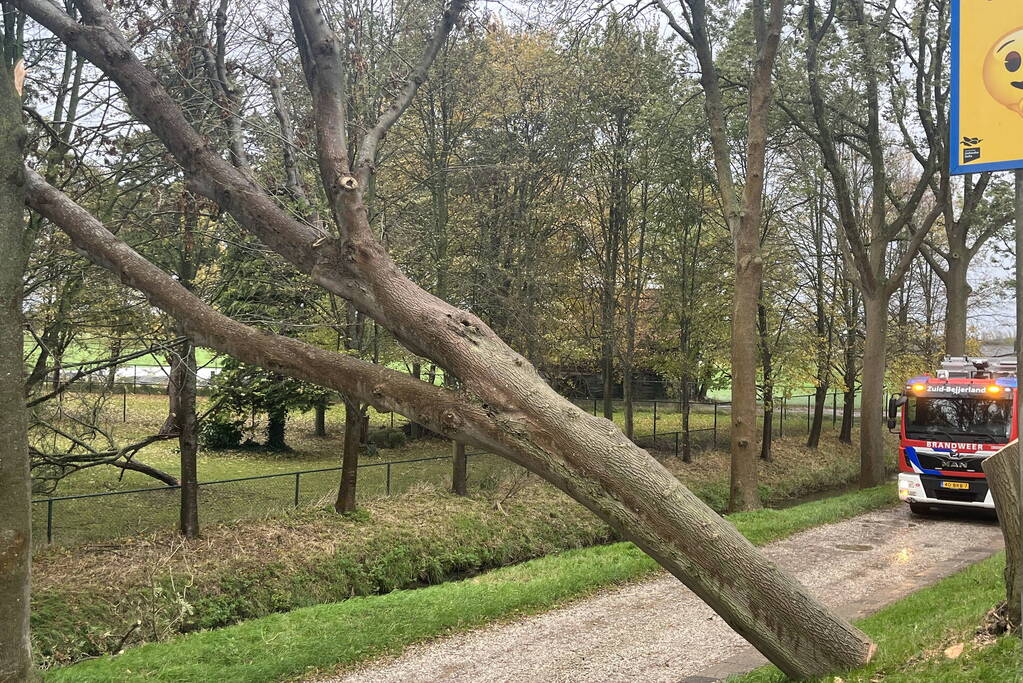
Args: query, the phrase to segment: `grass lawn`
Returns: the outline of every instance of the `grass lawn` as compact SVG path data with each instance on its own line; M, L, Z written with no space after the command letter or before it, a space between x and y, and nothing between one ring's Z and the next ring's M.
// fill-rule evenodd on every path
M1005 563L1004 552L917 592L860 621L857 625L875 641L879 648L872 662L864 668L840 675L844 683L905 682L978 683L982 682L1003 683L1021 680L1020 640L1018 636L994 637L978 631L987 612L1006 596L1002 575ZM730 683L771 683L789 680L771 665L746 675L729 679ZM826 677L823 681L838 681L836 677Z
M86 363L110 357L110 345L112 340L95 338L75 340L68 348L63 358L65 364ZM198 346L196 350L197 362L200 367L219 367L222 361L216 352ZM138 366L157 366L166 364L166 357L149 354L124 362L123 366L129 367ZM26 333L24 339L24 348L27 362L34 362L38 354L38 349L32 336ZM127 348L122 350L122 356L127 354L150 347L144 345L140 348Z
M128 650L123 655L92 660L74 666L47 671L46 680L87 682L132 680L265 682L291 678L313 671L350 667L379 656L397 652L412 643L500 620L544 611L611 585L639 579L658 571L656 563L628 542L560 553L487 573L476 578L418 589L350 599L253 619L234 626L184 635L165 643L155 643ZM889 485L784 509L735 514L728 519L754 543L763 544L805 529L895 504L895 487Z

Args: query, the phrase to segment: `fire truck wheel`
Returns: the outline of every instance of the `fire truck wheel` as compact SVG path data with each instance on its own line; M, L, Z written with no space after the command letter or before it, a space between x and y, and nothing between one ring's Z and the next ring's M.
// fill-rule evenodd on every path
M929 514L931 510L930 506L920 503L910 503L910 509L913 514L920 515L925 515Z

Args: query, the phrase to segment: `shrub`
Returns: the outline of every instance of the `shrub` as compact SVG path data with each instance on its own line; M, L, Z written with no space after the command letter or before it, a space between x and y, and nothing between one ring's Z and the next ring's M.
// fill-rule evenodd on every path
M199 443L203 448L211 450L220 450L240 447L243 436L241 425L238 421L223 415L215 414L201 424L199 431Z
M375 445L379 448L383 448L390 449L402 446L407 442L407 438L405 434L401 429L393 428L384 428L370 432L367 438L370 443Z

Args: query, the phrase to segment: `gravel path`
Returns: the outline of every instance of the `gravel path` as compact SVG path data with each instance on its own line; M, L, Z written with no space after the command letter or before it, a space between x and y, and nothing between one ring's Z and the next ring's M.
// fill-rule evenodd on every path
M603 593L551 612L417 645L398 657L329 680L370 682L399 681L680 681L692 683L718 680L757 667L765 660L673 577L663 577ZM803 532L764 548L770 558L794 575L816 595L848 619L863 616L986 557L1003 547L1000 531L995 521L978 516L947 515L925 518L913 517L904 505Z

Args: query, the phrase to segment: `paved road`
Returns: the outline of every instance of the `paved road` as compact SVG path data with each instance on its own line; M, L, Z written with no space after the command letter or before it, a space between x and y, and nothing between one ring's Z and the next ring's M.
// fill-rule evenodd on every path
M694 683L719 680L761 665L765 660L696 597L672 577L665 576L606 592L548 613L415 646L396 659L375 664L333 680L369 682L400 681L666 681ZM921 518L912 516L905 505L804 532L766 547L765 553L846 618L859 618L988 556L1003 547L998 524L984 516L949 515Z

